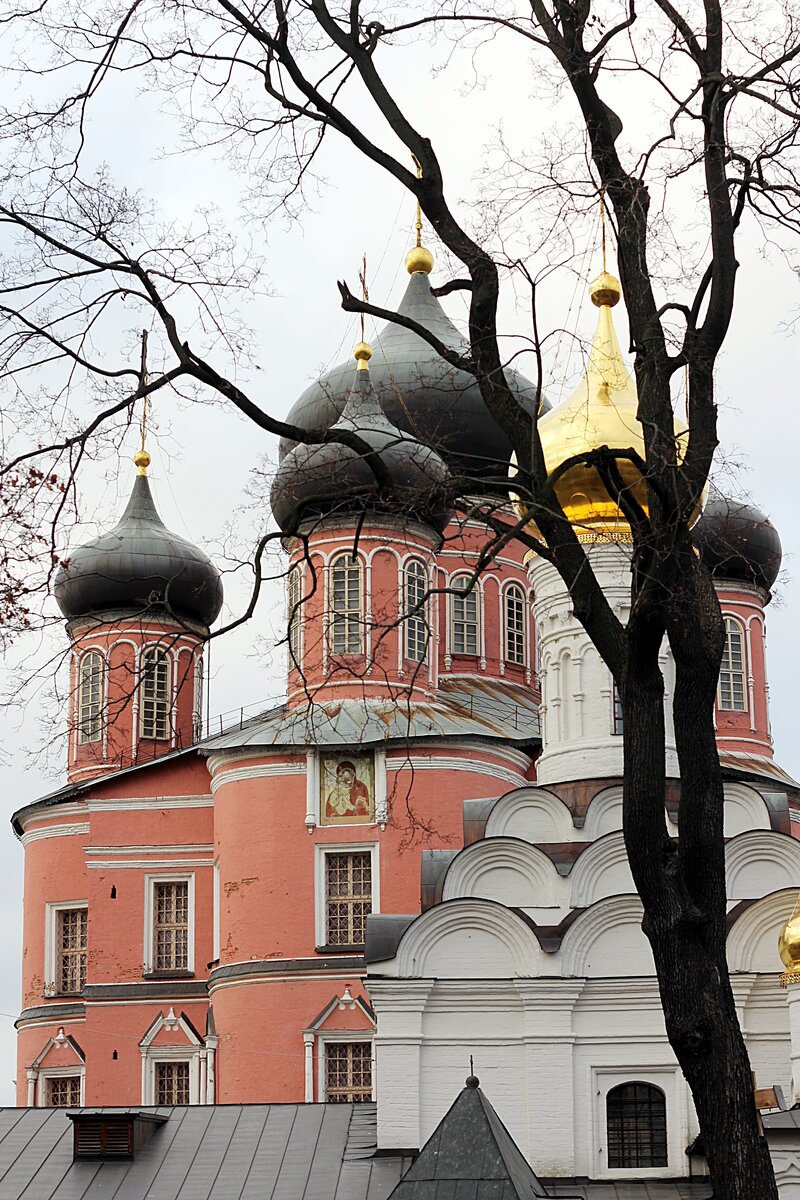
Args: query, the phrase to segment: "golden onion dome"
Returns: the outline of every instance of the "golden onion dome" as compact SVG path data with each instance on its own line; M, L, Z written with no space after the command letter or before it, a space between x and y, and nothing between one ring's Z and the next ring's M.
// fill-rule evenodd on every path
M425 247L421 245L417 245L407 252L405 262L406 270L411 274L421 272L427 275L432 271L434 264L434 258L431 252Z
M642 427L637 415L638 401L635 383L624 361L614 326L611 310L621 297L621 286L614 276L604 272L590 285L590 298L600 312L584 378L568 400L541 416L539 430L547 470L549 475L569 459L605 447L612 449L633 449L644 459L645 449ZM555 489L565 514L572 525L578 527L581 540L592 541L599 535L623 542L631 539L630 527L615 501L610 497L595 468L585 463L578 463L567 470L557 482ZM628 460L617 459L620 474L635 498L646 512L648 507L647 487L638 468ZM682 443L687 432L686 424L675 418L675 429L679 458L683 455Z
M800 896L798 899L791 917L784 926L779 936L778 943L778 951L785 968L785 972L781 977L780 982L784 986L790 983L800 982Z

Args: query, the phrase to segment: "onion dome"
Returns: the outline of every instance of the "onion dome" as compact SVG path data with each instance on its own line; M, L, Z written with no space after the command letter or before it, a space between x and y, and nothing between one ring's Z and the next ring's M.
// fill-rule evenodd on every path
M376 338L370 374L377 398L389 421L405 433L438 451L453 474L483 481L506 477L512 447L508 438L487 409L474 377L447 364L423 338L398 324L387 323ZM407 254L406 267L411 277L397 312L421 325L458 353L469 354L469 345L446 315L431 289L429 277L434 257L424 246L416 246ZM345 407L351 383L352 363L347 362L330 369L298 398L286 420L305 430L326 430L336 422ZM507 368L505 376L520 405L532 412L536 402L535 387L519 373ZM293 443L284 440L281 446L282 458L292 447ZM485 483L482 490L505 490Z
M204 552L164 526L154 504L146 472L150 461L150 455L142 449L135 457L138 473L127 505L120 520L114 528L75 550L55 577L54 594L63 615L69 620L116 610L135 610L140 613L156 611L170 613L210 627L220 612L223 596L220 574Z
M584 377L576 390L566 401L541 417L539 429L546 466L550 475L568 459L605 447L612 449L632 449L645 458L643 430L637 414L638 404L636 385L624 361L614 326L611 310L621 298L620 283L604 271L590 286L590 298L599 311L598 321ZM600 534L625 541L630 539L630 528L618 505L609 495L596 469L584 462L568 468L555 485L555 489L567 519L580 530L578 537L591 541ZM621 457L616 463L627 487L644 510L648 509L647 487L638 467ZM682 453L681 442L687 427L676 418L674 425L679 457Z
M373 351L363 341L355 349L357 368L347 403L330 430L355 432L378 457L387 477L379 481L364 454L336 442L313 445L299 444L287 453L277 471L271 490L271 505L276 520L283 533L292 534L304 518L321 516L334 512L390 511L416 517L441 531L451 515L446 502L447 467L436 452L399 430L385 415L372 384L368 363Z
M781 977L780 981L783 986L793 983L800 982L800 896L790 918L781 931L778 941L778 951L785 968L785 972Z
M710 486L709 493L702 515L692 532L692 538L703 560L715 577L755 584L769 591L777 578L782 561L782 549L778 532L763 512L755 506L725 497L717 488Z

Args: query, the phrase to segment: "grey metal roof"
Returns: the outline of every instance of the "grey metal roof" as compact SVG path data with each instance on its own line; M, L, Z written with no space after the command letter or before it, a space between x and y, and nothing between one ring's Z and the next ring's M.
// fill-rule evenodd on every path
M374 1105L231 1105L144 1109L168 1117L132 1161L78 1161L72 1160L72 1124L65 1109L0 1109L0 1195L3 1200L327 1200L386 1200L411 1160L400 1156L374 1158L376 1113ZM104 1113L127 1111L104 1109Z
M244 722L238 727L206 740L198 745L201 752L210 753L252 746L358 745L450 736L502 739L519 746L537 742L540 736L538 705L529 689L487 679L483 681L443 680L431 701L406 703L391 699L365 698L346 700L315 700L313 704L290 707L283 705Z
M713 1200L710 1181L668 1180L632 1181L596 1181L544 1180L549 1196L556 1198L583 1200Z

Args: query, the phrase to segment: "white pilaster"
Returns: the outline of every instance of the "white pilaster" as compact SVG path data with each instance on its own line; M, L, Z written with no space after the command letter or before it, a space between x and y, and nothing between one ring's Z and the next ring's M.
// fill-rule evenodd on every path
M33 1068L27 1068L27 1107L35 1107L35 1093L37 1077L38 1072Z
M215 1104L216 1100L215 1075L215 1063L218 1040L217 1036L208 1036L206 1039L206 1059L207 1063L206 1076L206 1090L204 1102L211 1105Z
M307 1032L303 1034L304 1046L304 1070L305 1088L304 1099L306 1103L314 1103L314 1078L313 1055L315 1036L313 1033Z
M434 985L433 980L382 981L370 979L368 991L377 1017L377 1029L374 1047L378 1120L378 1147L385 1149L412 1149L421 1147L420 1076L423 1019L429 995Z

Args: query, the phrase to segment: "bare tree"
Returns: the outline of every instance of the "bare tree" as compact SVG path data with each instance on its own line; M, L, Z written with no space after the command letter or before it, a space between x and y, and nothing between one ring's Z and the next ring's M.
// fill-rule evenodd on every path
M94 14L70 0L46 1L5 18L34 48L53 47L53 58L32 71L48 84L23 112L7 114L0 128L8 149L1 219L14 236L0 276L0 309L7 320L0 365L17 393L17 426L3 480L44 460L68 490L83 452L137 398L171 386L193 396L213 394L267 432L300 441L348 440L341 434L304 431L276 420L237 385L232 368L246 341L219 297L257 282L258 268L220 228L162 229L140 200L114 190L107 176L84 178L84 155L94 106L114 75L135 71L176 105L191 144L223 144L255 165L252 200L259 212L301 212L304 188L331 133L415 196L440 241L465 271L454 284L469 295L469 354L457 354L412 321L359 299L342 283L343 307L410 326L447 361L475 375L489 409L515 446L522 511L516 524L492 511L483 514L495 545L516 536L554 564L572 595L574 610L617 682L625 721L624 833L658 976L668 1036L693 1094L719 1200L777 1196L767 1148L758 1130L747 1058L726 967L722 783L712 718L724 631L711 579L693 551L689 533L717 447L714 368L734 310L738 236L745 220L775 227L785 239L798 234L799 37L790 5L653 0L643 9L591 0L528 0L520 5L466 2L330 6L325 0L280 0L257 6L226 0L121 0ZM542 363L536 291L545 235L536 262L508 261L495 236L512 209L555 238L600 194L613 224L635 364L645 451L605 447L561 465L559 474L583 461L594 469L631 527L633 539L632 608L625 626L613 613L558 499L556 475L548 475L535 421L518 404L507 383L496 321L502 268L514 272L531 287L533 349ZM542 88L567 90L575 127L565 142L532 147L484 197L492 223L476 236L450 202L437 148L408 116L403 96L390 83L393 48L424 36L453 53L477 54L483 40L523 39ZM102 333L123 305L158 331L161 368L143 380L124 354L112 363ZM674 722L681 779L678 842L665 829L664 685L657 656L666 637L675 660ZM29 399L19 382L36 369L53 379L51 408L37 411L38 445L20 446ZM671 383L687 371L689 436L681 457L674 434ZM90 417L63 402L77 380L93 383L97 404ZM673 223L675 194L691 200L691 222ZM0 516L18 529L17 508L7 500ZM631 468L639 472L644 491L625 485Z

